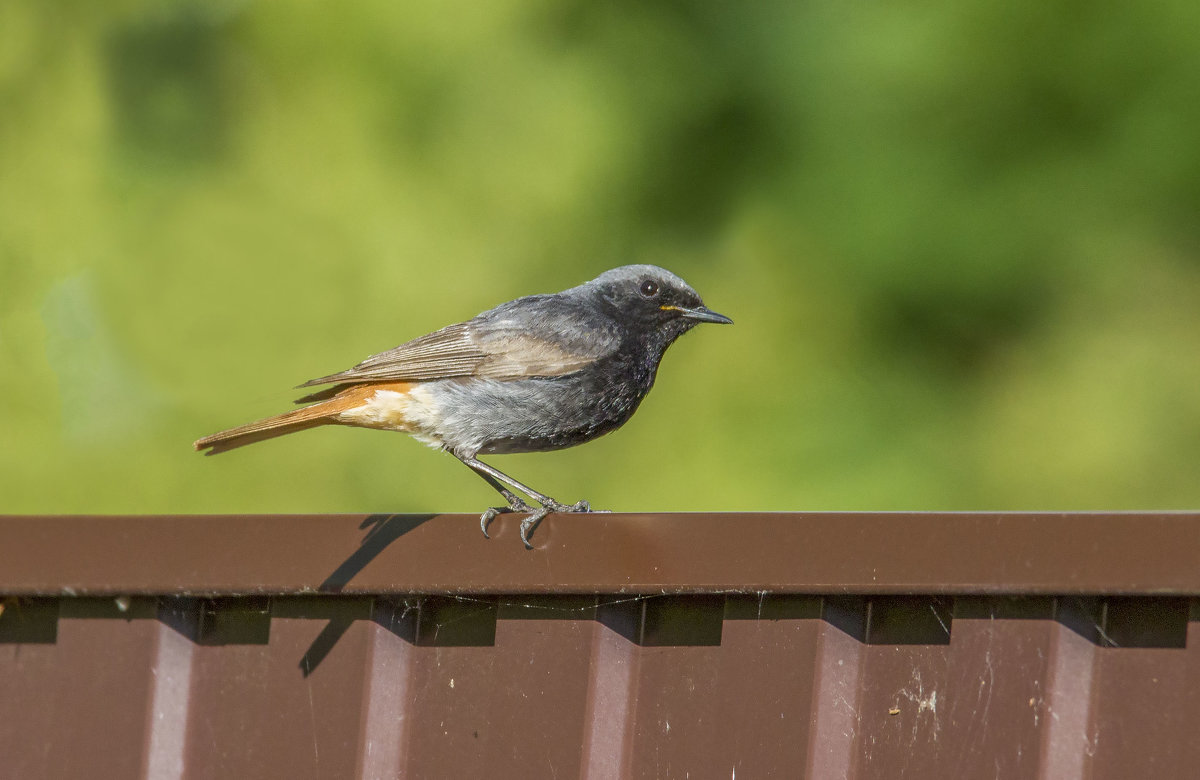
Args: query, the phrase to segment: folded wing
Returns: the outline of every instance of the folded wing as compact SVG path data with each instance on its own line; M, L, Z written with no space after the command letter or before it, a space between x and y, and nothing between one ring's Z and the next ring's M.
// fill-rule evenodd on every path
M370 357L348 370L306 381L301 387L328 384L353 384L388 381L412 382L471 376L502 381L534 377L553 377L572 373L615 351L619 345L619 334L615 323L601 322L572 306L564 306L552 296L534 296L497 307L467 322L455 324Z

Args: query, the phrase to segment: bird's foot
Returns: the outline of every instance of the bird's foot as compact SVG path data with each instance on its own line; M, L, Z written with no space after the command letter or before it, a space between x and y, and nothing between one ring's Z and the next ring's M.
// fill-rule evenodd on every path
M521 521L520 530L520 537L526 548L527 549L534 549L528 537L541 521L549 514L554 511L559 511L551 507L544 506L532 511Z
M520 537L527 549L533 549L529 537L538 524L550 513L582 513L593 512L588 501L582 500L574 504L566 505L548 497L542 502L540 507L534 508L518 497L512 495L507 506L489 508L480 516L480 527L485 537L490 538L487 528L500 513L526 513L527 515L520 523Z
M562 513L587 513L593 511L588 501L582 500L572 505L568 505L562 504L552 499L542 504L553 512Z
M500 514L505 513L530 513L535 511L534 508L518 497L510 494L508 497L508 505L503 507L489 507L480 517L480 526L484 536L490 539L488 532L488 527L493 520Z
M589 502L583 500L571 505L563 504L551 498L547 497L538 510L531 510L529 515L521 522L520 536L527 549L533 549L529 536L539 523L550 513L584 513L592 511Z

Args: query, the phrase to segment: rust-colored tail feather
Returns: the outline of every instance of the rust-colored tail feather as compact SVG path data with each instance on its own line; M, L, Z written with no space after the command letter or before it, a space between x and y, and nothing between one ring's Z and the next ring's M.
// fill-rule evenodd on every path
M311 405L268 418L243 425L199 439L193 445L197 451L208 450L205 455L212 455L275 437L327 424L357 424L352 421L344 422L337 417L340 413L359 407L379 390L405 394L413 385L399 383L376 383L349 385L341 385L306 396L299 401L320 401Z
M213 455L275 437L335 422L331 416L341 410L324 403L295 410L240 426L199 439L193 445L197 451L208 450L205 455Z

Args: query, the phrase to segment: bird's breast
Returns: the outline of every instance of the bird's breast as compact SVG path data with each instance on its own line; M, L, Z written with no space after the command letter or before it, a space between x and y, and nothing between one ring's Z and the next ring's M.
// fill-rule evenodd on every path
M619 376L607 376L602 372L587 370L570 375L550 378L533 378L513 381L469 380L447 380L426 384L435 400L440 420L436 435L448 448L461 455L530 452L560 449L585 442L611 431L626 422L636 409L648 388Z

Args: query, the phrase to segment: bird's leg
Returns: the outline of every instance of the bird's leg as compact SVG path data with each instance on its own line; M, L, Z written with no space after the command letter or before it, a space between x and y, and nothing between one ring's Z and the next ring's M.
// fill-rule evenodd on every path
M490 538L487 528L498 514L510 512L531 512L535 511L526 502L488 474L484 472L476 470L471 466L488 484L501 493L508 505L504 507L490 507L480 516L480 526L485 538Z
M461 461L487 481L490 485L504 496L508 503L507 507L491 507L481 515L481 527L486 538L488 525L499 513L514 512L528 512L529 516L522 521L520 537L527 547L532 548L528 536L545 516L553 512L591 512L588 501L580 501L572 505L565 505L552 498L533 489L473 457L459 457ZM526 494L542 507L534 509L510 490L505 485Z
M502 492L507 498L512 494L495 483L500 482L527 495L539 504L555 512L582 512L591 511L587 501L580 501L573 505L562 504L553 498L537 491L475 458L463 458L463 462L482 476L491 484Z

